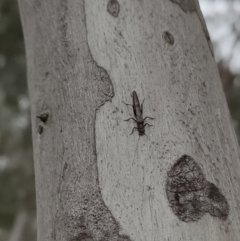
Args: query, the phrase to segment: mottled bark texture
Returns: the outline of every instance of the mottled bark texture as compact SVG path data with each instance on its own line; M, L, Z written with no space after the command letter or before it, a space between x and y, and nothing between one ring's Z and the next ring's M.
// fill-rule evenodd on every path
M194 159L184 154L181 158L179 158L168 173L168 177L166 187L166 193L172 209L179 219L186 222L195 221L201 218L204 214L208 212L213 216L224 220L228 217L229 211L229 206L227 201L223 194L219 190L214 184L207 181L200 167L194 160Z
M26 44L28 72L28 79L32 113L35 169L36 176L38 229L38 241L59 240L73 241L88 240L129 240L128 238L119 235L119 226L103 201L98 183L97 160L95 136L95 126L96 110L107 101L111 100L114 95L112 83L108 73L104 68L99 66L93 58L88 45L84 1L47 1L24 1L19 1Z
M209 49L210 41L197 1L157 0L19 0L21 16L26 46L29 91L30 95L36 180L38 235L38 241L120 241L138 240L205 241L238 241L240 234L240 195L239 190L240 164L238 147L213 55ZM156 118L148 121L153 127L144 126L144 135L140 136L138 130L129 135L136 123L123 120L134 116L131 106L124 105L123 101L130 104L133 91L137 93L140 103L145 99L142 115Z

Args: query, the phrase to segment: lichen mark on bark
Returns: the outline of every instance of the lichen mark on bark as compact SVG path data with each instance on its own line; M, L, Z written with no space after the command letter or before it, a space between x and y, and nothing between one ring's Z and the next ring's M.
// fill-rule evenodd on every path
M192 157L184 155L177 160L168 173L166 188L167 197L173 212L180 220L185 222L196 221L200 219L205 213L209 213L213 216L224 220L228 217L229 211L229 206L227 201L224 196L216 186L216 185L207 181L200 167Z
M198 16L202 26L203 31L205 35L205 37L207 41L210 51L213 57L214 57L214 53L213 48L210 37L206 24L199 5L198 0L169 0L172 2L180 6L180 7L185 13L190 12L196 12Z

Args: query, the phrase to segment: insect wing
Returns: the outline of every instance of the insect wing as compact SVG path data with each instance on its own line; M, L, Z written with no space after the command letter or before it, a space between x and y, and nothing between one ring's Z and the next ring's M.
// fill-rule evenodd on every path
M133 100L133 108L134 114L136 118L140 118L142 115L142 111L141 109L139 100L136 92L134 90L133 92L133 96L132 94Z
M141 113L143 114L143 101L140 108Z

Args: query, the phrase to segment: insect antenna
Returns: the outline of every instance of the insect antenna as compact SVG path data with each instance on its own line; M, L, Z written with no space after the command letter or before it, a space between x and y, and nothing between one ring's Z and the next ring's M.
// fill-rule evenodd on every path
M137 145L134 153L133 164L134 164L135 157L138 147L138 142L139 144L140 135L137 142Z
M159 153L160 154L161 154L158 150L157 146L156 146L152 140L150 139L146 133L144 133L144 136L146 136L150 142L156 149Z

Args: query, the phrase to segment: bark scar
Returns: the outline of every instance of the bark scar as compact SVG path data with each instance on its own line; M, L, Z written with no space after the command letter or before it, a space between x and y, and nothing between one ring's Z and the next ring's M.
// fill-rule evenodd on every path
M229 206L227 201L224 196L216 186L216 185L207 181L200 167L192 157L184 155L177 160L168 173L166 188L167 197L173 212L180 220L185 222L196 221L200 219L204 214L208 212L213 216L224 220L228 217L229 211Z

